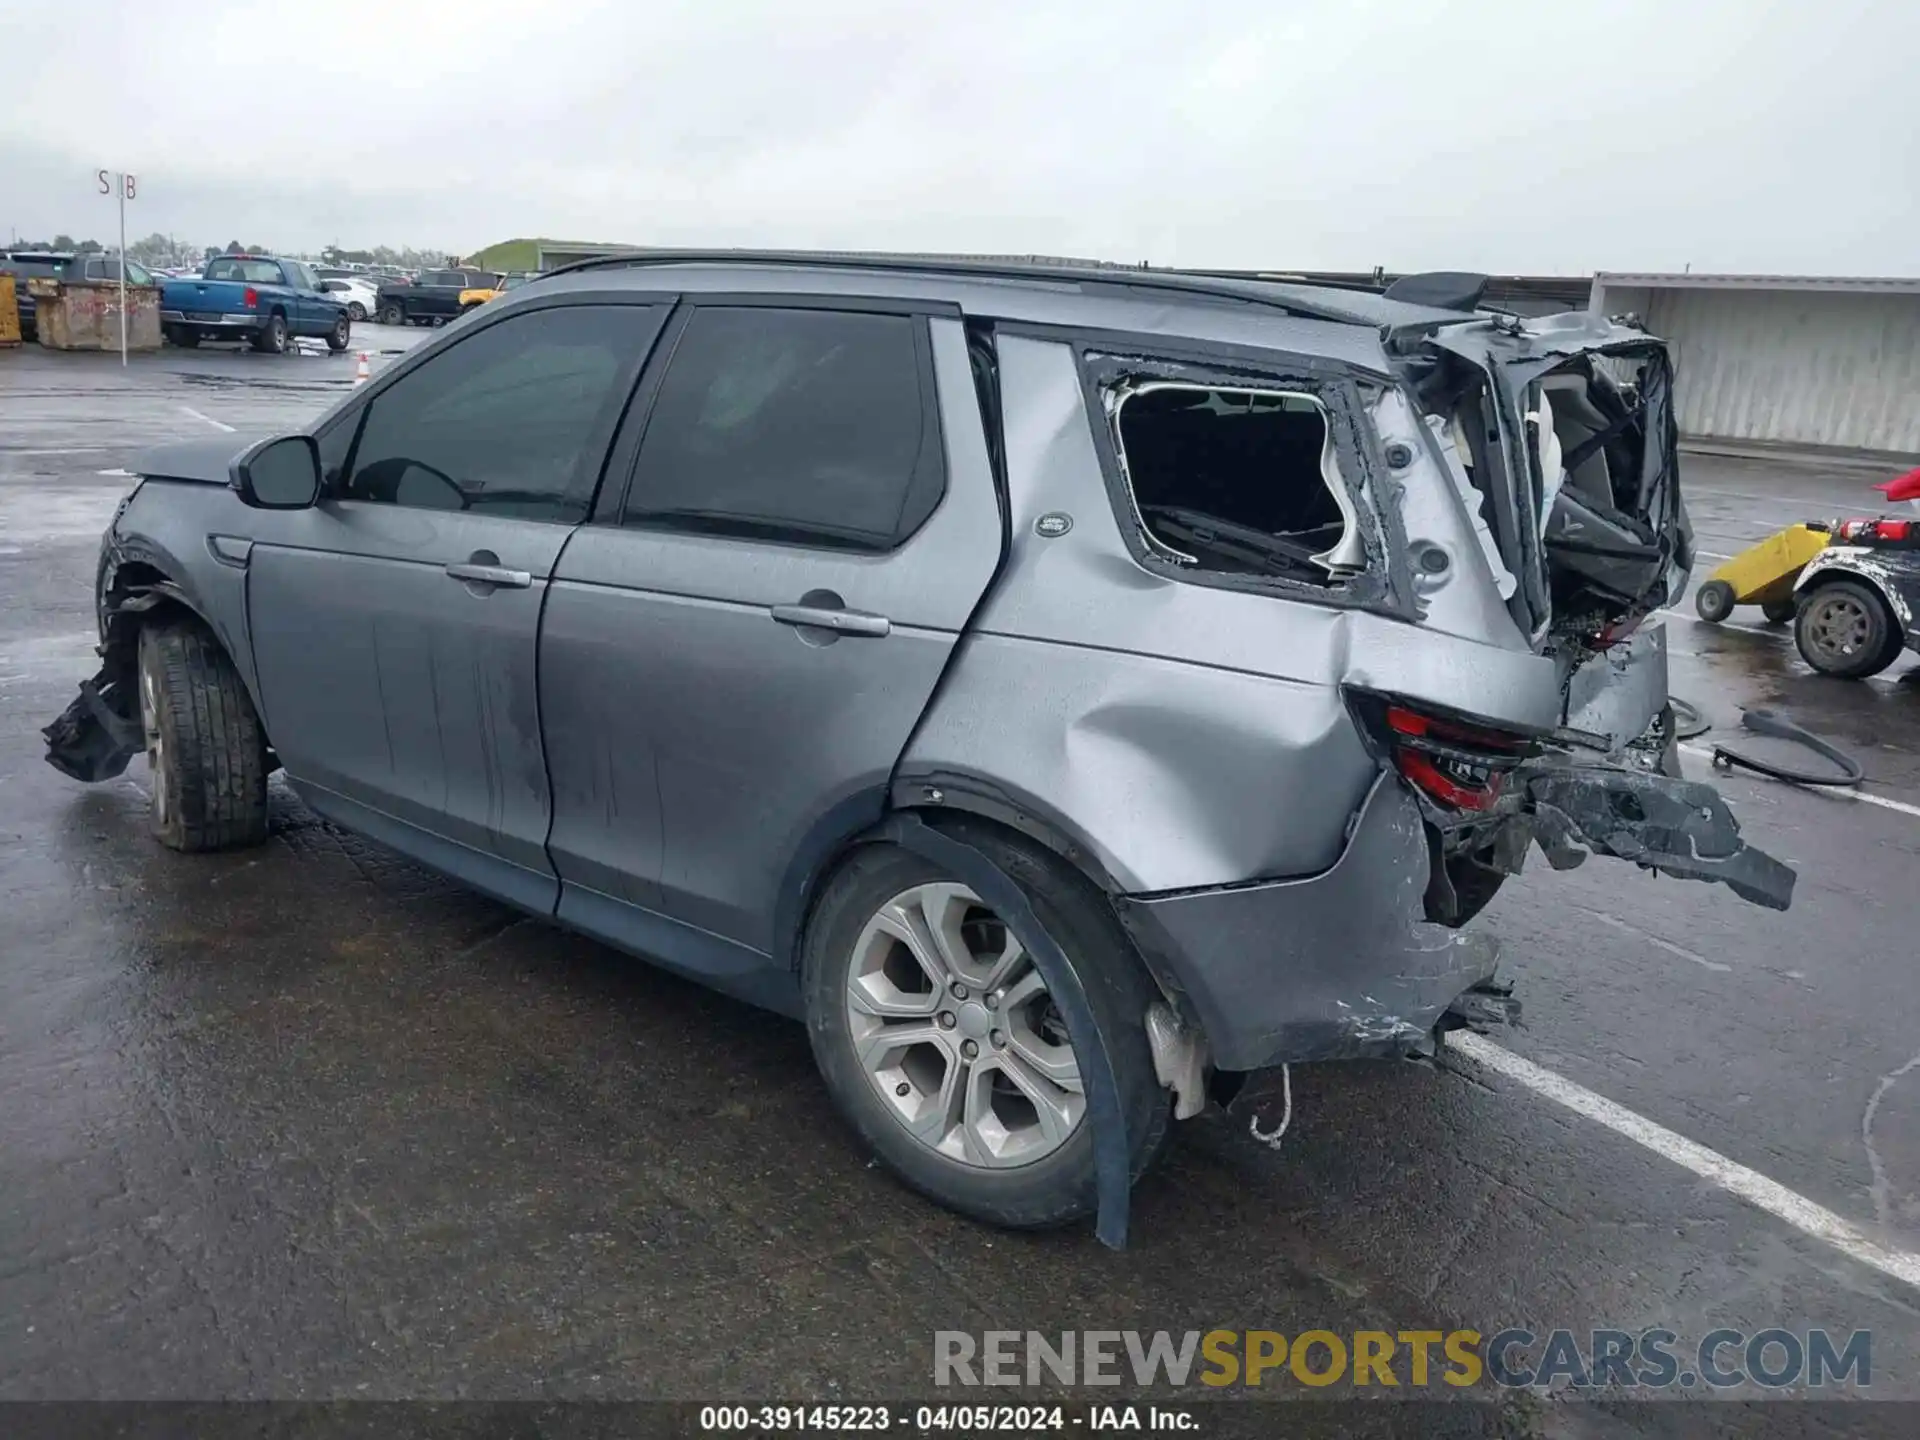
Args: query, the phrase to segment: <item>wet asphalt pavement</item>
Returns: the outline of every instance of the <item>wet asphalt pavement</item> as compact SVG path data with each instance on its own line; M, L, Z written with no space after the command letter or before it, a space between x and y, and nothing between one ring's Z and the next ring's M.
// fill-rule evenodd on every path
M868 1398L930 1395L934 1330L1525 1329L1871 1329L1874 1396L1920 1398L1920 1292L1472 1060L1314 1067L1295 1073L1293 1124L1276 1153L1218 1112L1180 1127L1165 1165L1136 1192L1133 1248L1111 1254L1083 1230L1036 1237L994 1233L936 1211L861 1159L831 1112L800 1029L509 911L317 821L276 781L276 831L264 849L209 857L176 856L144 836L145 765L99 788L74 785L42 763L39 731L91 670L91 587L98 536L146 444L301 423L349 386L353 359L170 352L132 364L27 350L0 353L0 1398ZM1486 914L1527 1015L1499 1044L1830 1209L1892 1249L1920 1251L1920 1183L1919 814L1734 776L1721 781L1751 839L1800 869L1795 908L1780 916L1714 887L1652 878L1612 861L1554 875L1537 856ZM1854 684L1816 678L1753 610L1714 627L1672 616L1673 685L1725 733L1743 704L1769 704L1860 754L1875 795L1920 806L1920 666ZM1875 509L1874 472L1695 454L1685 479L1705 568L1781 523ZM1520 1429L1583 1434L1591 1416L1642 1429L1654 1414L1518 1404ZM401 347L425 335L366 327L364 344Z

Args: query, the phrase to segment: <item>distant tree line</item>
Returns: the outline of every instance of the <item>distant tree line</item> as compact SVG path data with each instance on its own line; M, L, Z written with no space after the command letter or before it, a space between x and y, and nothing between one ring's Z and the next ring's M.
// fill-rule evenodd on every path
M447 263L448 252L407 247L378 246L368 249L351 249L329 245L314 254L299 251L283 252L266 245L246 244L231 239L224 247L200 247L158 232L128 243L127 252L132 261L152 267L200 264L224 254L290 254L297 258L316 258L327 264L374 264L416 269ZM12 248L22 251L86 252L101 251L112 253L118 247L89 238L82 241L63 233L46 240L19 239Z

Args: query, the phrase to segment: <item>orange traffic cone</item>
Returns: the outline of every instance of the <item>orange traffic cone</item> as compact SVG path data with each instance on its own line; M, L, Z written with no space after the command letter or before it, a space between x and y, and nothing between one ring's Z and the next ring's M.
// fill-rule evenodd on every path
M357 386L366 383L370 378L369 352L359 352L357 367L353 384Z

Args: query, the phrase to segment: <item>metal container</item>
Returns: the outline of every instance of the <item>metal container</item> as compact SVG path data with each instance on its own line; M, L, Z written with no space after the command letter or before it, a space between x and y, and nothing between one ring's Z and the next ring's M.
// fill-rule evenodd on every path
M118 351L121 347L121 316L122 290L118 281L66 281L36 277L27 283L35 302L37 339L43 347L59 350ZM126 346L129 351L158 351L162 342L159 314L161 292L158 287L129 285L125 287L126 319Z

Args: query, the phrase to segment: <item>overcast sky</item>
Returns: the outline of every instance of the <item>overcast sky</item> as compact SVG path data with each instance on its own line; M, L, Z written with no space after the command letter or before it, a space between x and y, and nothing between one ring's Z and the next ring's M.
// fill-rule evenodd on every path
M1036 252L1207 266L1579 273L1597 268L1920 274L1920 4L1905 0L1660 0L1559 4L1546 0L1279 0L1207 6L1128 0L1081 5L973 0L941 6L854 0L542 0L538 3L330 0L323 6L260 0L92 0L80 7L0 0L0 232L111 236L114 206L91 183L100 165L138 173L129 237L167 230L201 243L416 245L463 253L522 234L634 243Z

